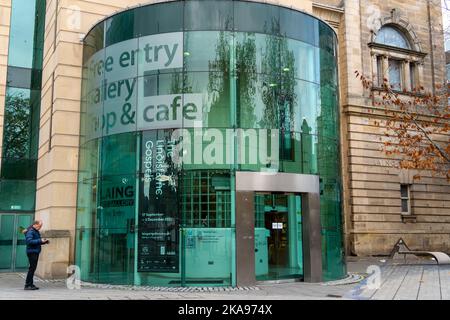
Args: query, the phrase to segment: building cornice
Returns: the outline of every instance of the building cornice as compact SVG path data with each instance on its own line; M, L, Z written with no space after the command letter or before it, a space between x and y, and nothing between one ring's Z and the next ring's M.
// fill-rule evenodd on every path
M369 42L371 43L368 43L369 48L380 49L386 51L392 51L401 53L422 58L423 58L428 54L426 53L414 50L407 49L381 44L373 42Z
M345 12L343 8L323 4L315 2L314 1L312 5L313 7L313 13L317 16L324 20L335 29L338 29L340 25L341 18L344 13Z

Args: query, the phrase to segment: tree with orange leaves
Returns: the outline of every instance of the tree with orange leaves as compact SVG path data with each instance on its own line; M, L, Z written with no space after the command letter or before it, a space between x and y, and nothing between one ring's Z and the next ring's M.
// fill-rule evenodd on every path
M383 123L385 139L381 138L383 142L382 150L386 156L397 158L394 165L401 169L410 169L419 171L413 178L420 179L420 170L429 170L432 174L445 177L450 181L450 110L448 88L436 87L437 94L425 92L423 87L413 89L411 93L395 91L386 78L380 90L372 90L373 82L356 70L355 75L362 83L365 90L370 90L374 107L382 109L386 117ZM375 125L381 128L381 123L375 120ZM370 112L374 112L373 108Z

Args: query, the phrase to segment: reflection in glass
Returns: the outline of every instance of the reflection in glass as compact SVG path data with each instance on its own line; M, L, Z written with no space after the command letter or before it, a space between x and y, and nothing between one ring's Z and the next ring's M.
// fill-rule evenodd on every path
M303 276L303 252L301 199L301 195L273 194L265 194L255 193L255 274L258 281L279 279L300 278Z
M3 149L3 158L13 158L18 159L30 157L31 127L31 121L30 117L31 111L30 95L31 93L29 89L8 88L6 93L5 110Z
M330 27L314 18L293 10L252 2L195 0L144 6L113 16L93 29L85 39L83 86L83 97L100 85L105 76L87 72L90 62L119 54L132 46L144 49L149 39L162 39L180 44L179 61L172 66L157 66L156 70L143 65L106 74L107 81L136 80L137 92L127 100L136 114L136 123L101 130L98 136L89 136L89 126L83 122L115 112L117 121L122 120L124 101L82 102L86 115L82 115L77 230L77 260L88 269L82 278L95 281L168 286L213 286L234 285L236 280L234 268L234 170L249 171L265 171L276 168L279 172L320 175L324 276L333 280L346 274L342 251L342 239L339 161L339 116L336 61L336 35ZM258 251L265 266L256 275L265 278L302 277L301 200L298 195L279 195L269 199L264 195L256 199L256 235L267 250ZM271 129L263 132L269 153L275 145L277 150L270 154L268 163L245 163L261 151L256 129ZM201 120L202 129L196 131L196 123L179 112L187 103L193 103L199 111L194 120ZM183 146L184 163L178 166L170 161L173 148ZM171 132L177 128L186 129L190 136L172 142ZM159 223L145 219L161 215L169 219ZM226 146L226 138L230 136L241 144ZM272 222L282 225L277 235L271 231ZM164 236L157 239L150 234L163 229ZM196 133L200 135L200 140L194 140ZM217 148L210 147L216 141ZM139 37L155 35L144 39Z
M233 26L233 2L230 0L207 0L195 1L194 0L185 2L184 15L184 22L185 30L232 30Z
M9 42L9 52L12 53L8 55L8 65L13 66L29 68L32 68L33 60L34 33L35 23L36 0L13 0L11 4L12 9L11 14L10 37Z
M401 90L402 88L402 79L401 81L402 75L402 62L398 60L389 59L389 83L391 86L393 90Z

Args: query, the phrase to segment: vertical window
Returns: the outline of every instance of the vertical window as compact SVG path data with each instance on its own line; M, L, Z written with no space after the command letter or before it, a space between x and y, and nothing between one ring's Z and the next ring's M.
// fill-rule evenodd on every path
M398 91L402 90L402 62L398 60L389 60L389 83L391 86L393 90L398 90Z
M410 195L410 185L405 184L401 184L401 213L404 214L411 214Z
M385 75L384 77L383 62L383 56L377 56L377 76L378 86L382 87L383 86Z
M417 73L417 67L415 63L410 63L410 75L411 91L417 88L418 88Z

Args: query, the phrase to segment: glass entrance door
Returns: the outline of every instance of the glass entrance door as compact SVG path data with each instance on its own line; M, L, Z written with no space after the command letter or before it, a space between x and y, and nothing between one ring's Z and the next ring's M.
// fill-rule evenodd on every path
M288 211L270 211L265 214L265 229L270 230L268 240L268 253L269 273L276 274L276 275L285 273L284 270L288 264L289 250L289 239L288 235L289 231L288 224Z
M21 231L24 228L26 228L32 224L33 214L0 214L0 271L14 271L28 268L28 262L26 254L26 247L25 238Z
M292 194L281 194L273 193L265 194L257 193L255 196L255 269L256 279L260 281L303 277L302 236L301 205L301 196Z

